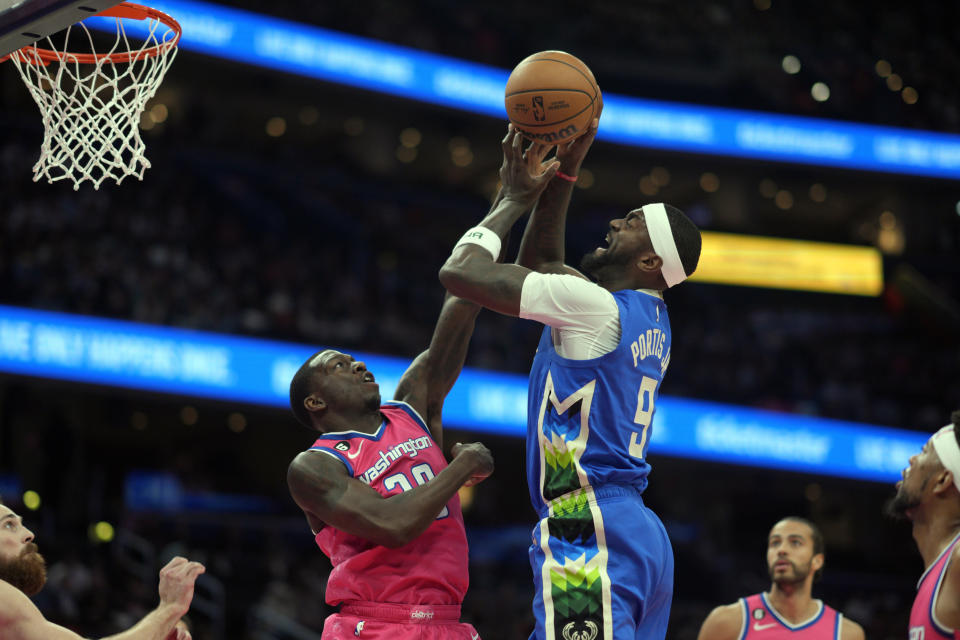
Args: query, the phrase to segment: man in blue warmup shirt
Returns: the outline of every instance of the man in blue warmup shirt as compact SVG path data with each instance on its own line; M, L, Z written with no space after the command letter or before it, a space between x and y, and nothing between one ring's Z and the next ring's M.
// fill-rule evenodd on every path
M578 170L597 130L597 119L585 135L558 148L555 160L542 161L550 147L534 143L524 152L522 135L511 126L503 141L502 196L498 205L459 241L439 275L450 292L502 313L546 324L529 378L527 448L527 476L532 503L540 516L530 553L536 587L534 608L537 624L533 638L540 640L608 640L664 638L666 632L673 587L673 554L661 520L642 503L650 467L645 460L660 382L670 360L671 330L662 291L683 281L696 269L701 247L700 231L680 210L665 204L649 204L609 223L604 244L585 256L581 267L596 279L595 283L564 263L564 228L567 208ZM500 245L511 226L536 203L524 236L517 265L496 264Z

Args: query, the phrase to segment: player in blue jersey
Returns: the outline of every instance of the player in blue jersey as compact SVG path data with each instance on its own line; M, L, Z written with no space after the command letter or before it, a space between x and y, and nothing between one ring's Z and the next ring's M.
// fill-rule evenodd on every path
M701 241L698 229L681 211L668 205L650 204L609 222L604 245L584 256L582 268L596 279L595 283L564 263L564 230L566 211L578 170L597 130L596 119L588 134L558 148L555 160L542 161L549 149L535 142L524 152L522 136L511 126L503 141L502 200L481 222L462 237L439 275L450 292L507 315L536 320L546 325L532 366L528 399L527 472L531 500L540 517L530 552L535 581L534 611L537 623L533 638L551 640L655 639L665 637L673 586L673 555L666 531L657 516L643 504L642 495L650 468L645 459L659 386L670 360L671 330L662 291L692 275L699 258ZM509 228L536 203L522 241L518 265L497 264L494 259Z

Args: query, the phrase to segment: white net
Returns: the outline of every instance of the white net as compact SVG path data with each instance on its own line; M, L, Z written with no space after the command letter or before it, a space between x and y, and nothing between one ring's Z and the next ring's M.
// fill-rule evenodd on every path
M83 21L67 29L61 46L55 46L51 38L46 38L47 52L30 46L10 56L41 111L45 131L39 159L33 168L35 182L44 177L51 183L66 179L73 180L75 191L86 181L90 181L96 190L105 179L114 179L118 185L126 176L136 176L140 181L150 164L145 155L145 146L140 134L139 120L148 100L153 97L175 57L178 31L149 15L145 22L129 30L143 34L143 42L131 44L123 18L116 17L116 37L111 48L103 53L97 52L93 35ZM84 42L79 45L90 50L91 54L75 53L79 43L70 44L80 33Z

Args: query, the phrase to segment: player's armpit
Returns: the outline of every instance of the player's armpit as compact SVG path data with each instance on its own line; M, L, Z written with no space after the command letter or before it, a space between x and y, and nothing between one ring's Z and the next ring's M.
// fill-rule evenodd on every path
M707 617L701 627L697 640L736 640L740 635L743 624L743 610L739 603L716 607Z
M4 581L0 581L0 636L5 640L83 640L80 636L65 628L47 621L29 598L17 589Z

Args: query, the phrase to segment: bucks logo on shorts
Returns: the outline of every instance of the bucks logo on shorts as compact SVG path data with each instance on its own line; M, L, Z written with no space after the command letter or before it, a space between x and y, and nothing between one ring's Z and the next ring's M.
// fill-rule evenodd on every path
M594 640L598 634L598 628L597 624L590 620L576 621L568 623L563 627L562 636L564 640Z

